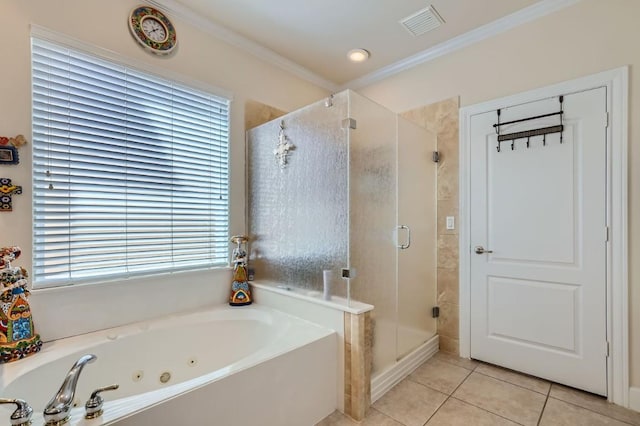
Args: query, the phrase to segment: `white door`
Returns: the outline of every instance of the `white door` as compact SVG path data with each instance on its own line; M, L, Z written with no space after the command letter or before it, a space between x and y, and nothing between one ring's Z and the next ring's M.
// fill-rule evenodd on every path
M502 142L500 152L496 150L497 138L493 125L498 121L496 112L481 114L471 117L471 357L602 395L607 395L606 360L607 356L606 329L606 88L600 88L564 96L564 132L554 134L530 138L528 149L526 139L516 139L512 150L511 142ZM501 123L560 111L559 97L501 109ZM557 125L561 119L559 115L503 126L500 132L510 133ZM477 255L475 247L483 247L486 251Z

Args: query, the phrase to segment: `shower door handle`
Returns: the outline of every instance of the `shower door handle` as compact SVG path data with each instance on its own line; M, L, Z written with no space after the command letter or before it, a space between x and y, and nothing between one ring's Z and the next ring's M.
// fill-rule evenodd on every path
M411 244L411 231L409 227L405 225L399 225L397 230L403 230L401 229L407 230L407 237L406 244L398 244L397 247L404 250L409 248ZM399 239L399 231L398 233L398 241Z

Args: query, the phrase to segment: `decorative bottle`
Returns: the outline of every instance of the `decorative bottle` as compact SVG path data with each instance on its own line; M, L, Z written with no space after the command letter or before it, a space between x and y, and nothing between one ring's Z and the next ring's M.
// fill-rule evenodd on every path
M241 246L248 241L248 237L243 235L231 237L231 242L237 245L236 246L233 251L233 279L231 287L231 293L229 303L232 306L242 306L251 304L252 302L251 292L248 281L247 266L247 251Z
M39 335L34 333L34 326L28 298L29 294L27 286L27 271L21 267L12 267L11 263L21 255L21 248L13 246L0 249L0 364L15 361L31 355L41 350L42 342Z

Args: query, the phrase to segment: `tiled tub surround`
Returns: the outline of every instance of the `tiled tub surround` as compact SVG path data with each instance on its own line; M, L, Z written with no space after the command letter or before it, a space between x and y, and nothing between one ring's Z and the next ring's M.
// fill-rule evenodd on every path
M91 425L110 424L143 426L165 424L210 424L212 418L221 425L290 425L313 424L336 408L337 339L334 331L267 307L254 305L240 308L219 305L198 311L129 325L59 340L46 344L38 355L15 363L0 366L0 387L3 397L24 399L35 408L34 424L43 424L40 412L59 387L70 366L83 354L93 353L98 359L83 369L77 388L78 407L73 409L70 425L85 425L83 403L93 390L114 383L119 383L120 389L105 394L104 414L98 419L90 421ZM3 405L0 409L0 424L7 424L11 411ZM163 385L159 378L167 371L171 379Z
M326 327L335 330L337 346L335 356L337 360L335 373L337 386L335 408L356 420L363 420L371 402L370 390L372 357L372 334L370 313L374 306L354 301L349 304L344 298L334 296L328 301L323 299L321 293L298 288L282 287L278 282L259 280L251 283L254 298L258 304L267 306Z
M640 413L608 403L604 398L488 364L460 358L441 352L426 362L374 404L363 422L356 423L337 412L320 422L317 426L348 426L358 424L365 426L514 426L518 425L533 426L585 426L608 425L619 426L640 425Z
M344 412L357 421L364 419L371 403L371 375L373 360L372 342L373 334L372 323L370 313L356 314L345 312L344 316L345 352L344 356L345 368L344 378L345 382L344 393Z
M458 229L459 177L459 105L458 96L401 113L402 117L437 134L437 149L440 155L437 172L437 291L438 297L437 302L440 308L440 317L438 321L438 332L441 351L459 354L459 327L458 266L459 262L458 249L459 234ZM446 230L446 216L454 216L455 230Z

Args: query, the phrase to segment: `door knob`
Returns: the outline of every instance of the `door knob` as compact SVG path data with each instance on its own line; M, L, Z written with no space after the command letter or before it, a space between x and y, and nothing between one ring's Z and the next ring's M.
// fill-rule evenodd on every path
M474 249L475 253L478 254L482 254L486 253L490 254L494 252L491 250L486 250L484 247L480 246L476 246Z

